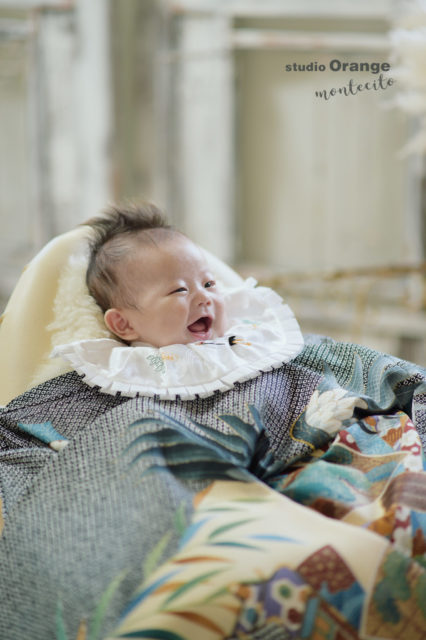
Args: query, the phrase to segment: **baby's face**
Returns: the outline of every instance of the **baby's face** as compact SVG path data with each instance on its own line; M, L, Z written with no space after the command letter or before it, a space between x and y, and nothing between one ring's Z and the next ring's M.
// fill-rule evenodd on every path
M156 347L166 346L172 344L183 344L215 338L223 335L226 328L224 301L217 287L213 276L200 249L184 236L176 235L154 246L137 247L135 256L126 265L121 274L125 279L137 308L126 307L106 311L105 320L111 330L125 340L144 342ZM108 314L118 311L122 319L120 326L112 328L108 320Z

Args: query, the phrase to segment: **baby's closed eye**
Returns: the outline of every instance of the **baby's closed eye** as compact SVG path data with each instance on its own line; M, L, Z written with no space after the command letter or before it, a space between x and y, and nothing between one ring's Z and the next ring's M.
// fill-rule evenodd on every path
M171 291L170 294L171 295L175 293L186 292L187 290L187 288L185 287L180 287L176 289Z

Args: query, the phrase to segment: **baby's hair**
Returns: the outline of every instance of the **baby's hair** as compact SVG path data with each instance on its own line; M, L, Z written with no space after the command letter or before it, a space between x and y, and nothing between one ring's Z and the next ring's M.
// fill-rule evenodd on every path
M145 202L139 205L111 206L104 211L102 215L91 218L83 224L91 226L95 234L90 243L90 252L88 268L86 274L86 281L89 292L104 312L111 307L125 304L133 305L130 294L126 289L127 283L120 281L118 273L118 266L128 260L133 254L132 250L139 244L153 244L180 233L168 224L162 211L152 203Z

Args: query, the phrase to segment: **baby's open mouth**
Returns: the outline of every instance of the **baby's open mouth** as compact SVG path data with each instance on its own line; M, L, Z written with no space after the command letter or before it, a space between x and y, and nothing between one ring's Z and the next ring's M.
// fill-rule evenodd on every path
M203 316L198 319L187 327L190 332L196 334L201 337L205 337L209 332L211 328L212 324L212 318L208 316Z

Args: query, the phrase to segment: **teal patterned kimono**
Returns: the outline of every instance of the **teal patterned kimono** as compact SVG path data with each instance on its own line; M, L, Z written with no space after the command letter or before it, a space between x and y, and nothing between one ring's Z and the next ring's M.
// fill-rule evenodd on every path
M55 378L14 399L0 414L0 495L2 503L0 550L0 637L9 640L96 640L116 638L143 638L169 640L332 638L426 638L426 475L422 445L426 440L426 370L360 346L310 336L300 356L280 368L205 399L175 402L105 395L84 384L75 372Z

